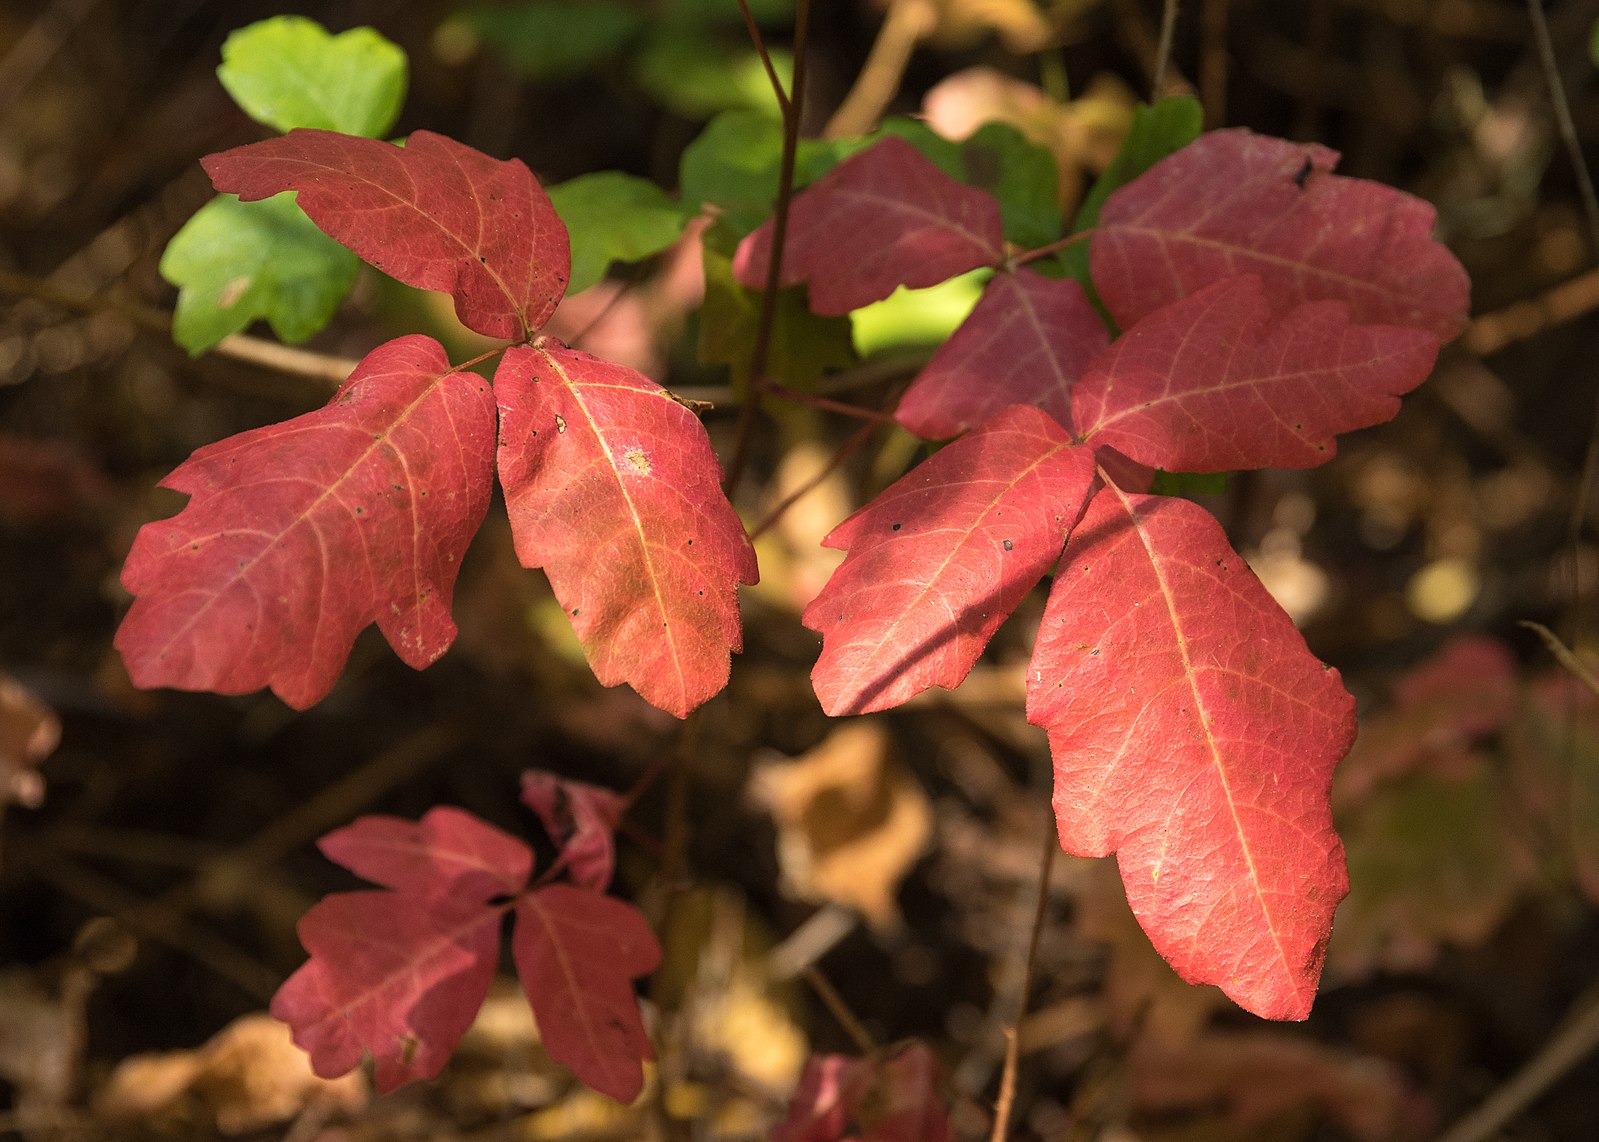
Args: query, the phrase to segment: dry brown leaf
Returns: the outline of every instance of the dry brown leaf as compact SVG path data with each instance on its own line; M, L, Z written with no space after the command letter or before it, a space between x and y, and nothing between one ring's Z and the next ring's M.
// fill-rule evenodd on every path
M932 817L928 796L911 774L891 756L891 742L881 721L860 718L841 726L812 750L792 760L767 764L754 775L751 795L770 811L777 826L779 862L786 892L802 899L840 904L856 909L875 927L893 927L900 919L894 899L900 881L923 851L931 835Z
M35 767L59 745L61 727L56 715L27 689L9 677L0 674L0 813L6 804L13 802L32 808L42 803L45 783Z
M213 1122L220 1134L237 1135L289 1121L314 1105L325 1112L353 1113L365 1107L369 1096L366 1079L360 1070L332 1080L318 1078L311 1070L308 1056L292 1043L288 1027L262 1012L239 1017L197 1050L134 1055L119 1063L95 1099L95 1111L106 1120L151 1122L160 1119Z

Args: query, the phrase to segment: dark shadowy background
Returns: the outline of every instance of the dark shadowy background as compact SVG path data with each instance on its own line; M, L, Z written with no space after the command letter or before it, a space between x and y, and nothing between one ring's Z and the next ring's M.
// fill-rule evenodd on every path
M0 671L60 717L60 747L39 767L46 788L37 807L12 805L0 834L0 1129L36 1137L262 1138L756 1137L772 1122L806 1050L854 1050L813 989L767 985L768 955L817 911L816 897L859 906L839 942L814 962L877 1043L922 1037L948 1066L962 1136L978 1137L1011 1020L1046 824L1048 775L1041 734L1024 725L1019 682L1037 597L998 640L970 687L954 698L918 701L863 739L831 739L806 678L817 645L795 609L820 581L802 558L764 563L761 591L747 593L746 652L730 684L683 736L676 723L622 691L602 691L573 657L540 575L518 570L493 512L465 567L455 608L463 632L455 650L414 674L369 630L327 701L304 714L270 698L147 693L131 688L110 643L125 598L116 575L137 526L180 506L155 486L192 448L308 409L326 398L319 383L213 355L194 360L128 315L129 307L169 311L174 296L155 268L167 239L212 193L196 160L263 136L217 85L223 37L282 5L208 0L8 0L0 5ZM1342 170L1427 196L1439 209L1439 230L1473 278L1475 321L1392 423L1343 441L1327 467L1236 478L1211 500L1234 541L1299 619L1315 652L1342 670L1365 716L1388 710L1393 683L1462 634L1487 634L1507 647L1514 712L1486 728L1458 712L1423 715L1406 733L1447 737L1486 774L1522 745L1550 660L1525 618L1594 647L1599 551L1592 507L1578 505L1599 399L1599 278L1520 0L1209 0L1185 5L1174 55L1175 83L1194 82L1213 123L1319 141L1344 152ZM1397 856L1388 917L1341 961L1308 1025L1271 1029L1204 992L1185 998L1118 914L1108 870L1062 860L1025 1028L1015 1137L1124 1139L1427 1138L1486 1098L1535 1054L1599 975L1599 922L1575 868L1599 859L1599 733L1576 695L1539 741L1576 760L1559 807L1575 816L1559 833L1533 814L1511 838L1432 838L1425 849L1400 827L1373 843ZM411 815L454 803L532 836L517 778L532 765L622 789L676 758L687 761L687 853L671 885L659 883L671 817L661 781L648 789L629 820L619 889L659 918L676 892L665 969L648 992L662 1046L665 1099L627 1116L575 1091L540 1061L513 996L430 1087L368 1104L360 1086L317 1087L275 1045L194 1053L229 1022L259 1009L302 958L292 925L320 894L354 883L315 853L312 842L366 811ZM664 108L616 68L559 83L527 84L488 51L447 62L439 54L447 3L302 3L292 8L337 30L372 23L412 58L411 91L396 133L439 130L500 157L519 156L546 182L617 167L674 186L678 155L701 124ZM1034 83L1045 66L1077 96L1106 80L1145 96L1158 4L1063 2L1043 55L1015 55L992 33L917 51L893 110L912 113L947 75L982 65ZM608 333L670 385L719 386L726 380L696 364L680 317L694 306L666 258L645 271L675 305L616 305ZM809 127L818 128L858 74L882 17L867 0L818 0ZM1535 1140L1599 1137L1599 1066L1591 1057L1494 1137ZM1556 2L1548 13L1579 139L1599 143L1599 79L1587 47L1599 4ZM369 280L312 347L338 356L442 317ZM824 458L852 426L820 417L774 432L740 493L754 519L793 483L785 441ZM911 455L886 446L796 508L795 536L823 532ZM830 872L804 896L778 845L806 842ZM812 757L819 793L774 762L829 741L838 772ZM1468 925L1428 914L1427 896L1473 902ZM40 799L20 757L0 754L22 800ZM126 1091L174 1088L170 1101L139 1104ZM52 290L94 300L87 312L49 300ZM837 881L882 886L868 905ZM708 423L724 443L732 417L717 409ZM1441 685L1469 694L1469 666Z

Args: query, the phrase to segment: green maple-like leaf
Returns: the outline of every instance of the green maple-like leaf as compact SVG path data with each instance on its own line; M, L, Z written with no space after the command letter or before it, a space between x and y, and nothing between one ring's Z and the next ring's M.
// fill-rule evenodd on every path
M407 87L407 58L404 51L370 28L355 28L335 36L313 21L299 16L282 16L256 23L232 33L224 44L219 79L241 108L256 121L283 132L299 127L317 128L370 137L382 135L395 124Z
M360 259L320 231L296 206L293 194L281 194L267 200L245 203L230 194L216 197L193 216L168 245L159 267L164 278L180 290L173 323L174 340L196 355L260 318L268 321L276 335L285 342L300 343L322 328L351 288Z
M613 261L635 262L666 249L680 237L685 224L695 213L651 182L611 170L582 176L548 189L551 201L571 236L572 264L567 293L572 295L599 282Z

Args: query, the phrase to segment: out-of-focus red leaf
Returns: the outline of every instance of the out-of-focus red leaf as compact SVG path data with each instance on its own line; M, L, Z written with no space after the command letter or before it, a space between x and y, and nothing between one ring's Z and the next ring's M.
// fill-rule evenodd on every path
M799 1083L789 1101L783 1121L772 1131L771 1142L838 1142L845 1137L852 1124L859 1097L856 1089L863 1080L870 1082L871 1062L840 1055L813 1054L807 1060Z
M581 887L602 893L609 886L614 869L615 853L614 835L625 807L621 797L609 790L583 782L568 779L540 770L530 770L523 773L521 784L521 799L538 817L566 860L571 879Z
M1333 913L1348 884L1327 798L1333 769L1355 736L1354 705L1336 672L1311 657L1301 637L1202 507L1176 498L1130 495L1108 485L1092 499L1067 548L1050 597L1029 669L1028 719L1049 731L1056 776L1054 802L1063 847L1081 855L1117 854L1130 904L1158 950L1190 982L1216 984L1243 1007L1268 1018L1305 1018L1312 1004Z
M951 1142L953 1135L945 1102L939 1090L939 1063L926 1044L913 1043L880 1062L835 1055L812 1055L781 1124L772 1133L772 1142Z
M808 283L810 308L820 315L841 315L889 296L897 287L926 288L966 271L999 262L1004 255L1001 215L996 198L949 177L908 142L891 135L846 160L794 198L789 215L780 286ZM742 242L732 263L736 280L748 288L765 289L774 233L770 219Z
M1221 1131L1206 1129L1204 1121L1188 1131L1194 1137L1229 1138L1282 1136L1269 1127L1302 1120L1297 1116L1310 1108L1339 1125L1349 1138L1370 1142L1431 1135L1424 1106L1408 1101L1405 1081L1395 1068L1367 1055L1354 1056L1278 1030L1251 1032L1214 1032L1175 1049L1140 1037L1127 1060L1133 1105L1151 1114L1179 1118L1184 1111L1197 1112L1207 1119L1220 1110L1224 1117Z
M1350 325L1346 304L1334 301L1304 303L1275 323L1260 278L1249 274L1222 280L1158 309L1131 327L1089 366L1072 394L1074 420L1090 443L1110 445L1135 460L1173 472L1215 472L1267 467L1313 467L1333 457L1335 435L1391 419L1399 409L1399 398L1428 377L1440 340L1430 332L1392 326Z
M1599 904L1599 699L1578 678L1561 668L1530 681L1524 690L1522 714L1506 728L1505 742L1519 801L1529 813L1564 844L1576 887L1593 903Z
M655 383L632 370L550 342L508 349L496 373L495 388L501 411L499 461L518 557L526 567L543 567L602 685L629 684L655 706L681 717L719 691L728 678L730 652L742 646L736 586L757 581L755 556L741 523L719 487L720 468L700 420Z
M568 885L552 885L518 897L512 944L517 969L551 1058L568 1067L587 1086L620 1102L632 1102L643 1088L643 1062L655 1058L630 981L654 970L660 960L660 948L644 916L625 902Z
M1351 320L1361 324L1396 325L1428 330L1447 340L1460 331L1469 303L1469 280L1455 258L1429 235L1436 215L1428 203L1379 183L1329 174L1339 155L1324 147L1260 136L1239 128L1210 132L1159 163L1107 199L1091 244L1092 277L1101 298L1123 330L1163 306L1222 278L1248 272L1261 276L1275 314L1281 315L1310 300L1341 300L1349 303Z
M377 1088L386 1093L409 1081L436 1077L481 1007L495 972L502 909L469 899L435 898L381 890L330 895L314 905L299 922L298 933L311 958L282 985L271 1003L271 1014L292 1026L295 1042L310 1054L314 1071L325 1079L346 1073L369 1054L375 1059Z
M433 897L446 895L463 900L485 901L496 895L517 892L525 886L533 864L532 852L524 842L455 807L441 806L428 811L420 821L371 814L321 838L317 846L327 858L370 881L391 888Z
M1347 849L1351 890L1339 909L1327 963L1343 979L1366 977L1376 970L1411 972L1430 970L1445 945L1474 948L1487 940L1538 875L1538 863L1518 827L1519 821L1491 760L1473 750L1452 762L1460 772L1444 774L1418 769L1381 784L1350 812L1340 809L1339 826Z
M495 415L492 393L482 377L451 370L440 344L416 334L386 343L369 353L323 409L200 448L162 483L193 498L177 516L144 526L133 544L122 574L123 585L137 596L114 640L135 684L238 694L269 686L289 705L305 709L330 691L358 633L374 620L402 659L419 670L440 657L456 635L449 605L461 558L487 510L492 482Z
M46 520L88 507L98 507L110 499L110 486L104 475L90 460L62 440L31 440L0 431L0 518L24 521Z
M894 706L932 685L952 688L962 681L1001 622L1053 563L1080 512L1095 473L1090 451L1072 445L1064 429L1036 408L1013 406L920 465L835 529L824 543L850 551L819 596L804 610L803 623L824 635L824 648L811 676L819 699L829 715L862 713Z
M1461 637L1395 682L1392 707L1362 720L1355 747L1338 769L1334 787L1334 804L1341 811L1361 805L1382 784L1421 768L1435 777L1463 780L1478 773L1482 762L1475 748L1478 739L1505 727L1515 713L1517 694L1514 659L1503 643L1489 637Z
M450 293L462 324L489 337L527 338L548 319L564 292L570 269L569 236L547 197L523 162L497 160L444 136L425 131L414 132L403 149L382 141L301 127L284 135L206 157L201 162L218 190L252 201L298 190L298 204L321 229L386 274L416 287Z
M932 440L954 437L1012 404L1030 404L1041 408L1068 430L1072 427L1071 390L1084 368L1109 345L1108 330L1076 281L1050 279L1025 268L994 275L972 313L937 351L906 392L896 410L896 420L909 431Z

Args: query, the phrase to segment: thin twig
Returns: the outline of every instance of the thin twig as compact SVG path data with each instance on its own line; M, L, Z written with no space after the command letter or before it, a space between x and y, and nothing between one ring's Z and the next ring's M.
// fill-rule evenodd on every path
M1014 268L1053 254L1092 237L1095 228L1089 227L1042 246L1018 253L1008 258L1006 264L1008 268Z
M1527 620L1521 620L1518 625L1529 629L1537 633L1560 665L1572 674L1597 696L1599 696L1599 680L1565 643L1560 640L1552 630L1542 624Z
M1019 1050L1020 1026L1028 1007L1038 948L1049 896L1049 888L1055 854L1060 846L1054 818L1051 814L1046 820L1044 843L1040 864L1039 885L1029 943L1019 993L1016 1020L1005 1032L1006 1047L993 1127L989 1142L1004 1142L1014 1102Z
M1527 8L1533 31L1533 36L1549 93L1558 129L1576 177L1587 223L1592 251L1599 256L1599 202L1572 118L1541 0L1527 0Z
M876 422L867 422L833 455L825 465L808 480L781 501L749 531L749 537L752 542L772 526L799 500L816 488L850 456L867 442L880 425Z
M126 318L139 328L165 338L171 338L172 320L166 313L110 294L87 294L65 289L46 281L12 271L0 270L0 293L25 298L58 308L85 314L114 313ZM213 350L218 354L286 373L333 384L341 383L359 362L351 359L288 346L258 338L236 334L223 339Z
M1178 9L1178 0L1165 0L1156 53L1152 84L1152 102L1157 102L1161 99L1165 84L1165 75L1172 52Z
M746 0L738 0L738 4L746 25L747 31L761 61L779 106L781 115L786 119L789 114L792 103L788 94L784 89L768 50L758 24Z
M892 415L879 410L868 409L814 394L805 393L773 381L766 381L757 386L760 391L779 398L825 411L830 411L857 419L879 423L892 423Z
M774 209L772 249L750 361L751 384L765 378L776 315L776 309L794 180L800 118L803 112L809 15L809 0L796 0L794 38L794 74L791 93L783 109L783 144L777 197ZM730 492L735 488L747 461L760 404L757 399L749 399L742 408L737 425L734 449L724 480L724 487ZM765 46L757 39L756 50L765 56ZM768 72L775 82L775 72L768 64Z
M864 1056L875 1056L879 1049L872 1037L827 978L813 964L806 966L803 973L804 977L828 1009L833 1018L852 1040Z
M1590 986L1572 1006L1564 1023L1529 1061L1486 1100L1442 1135L1438 1142L1483 1142L1500 1136L1503 1129L1554 1084L1572 1072L1599 1047L1599 983Z

